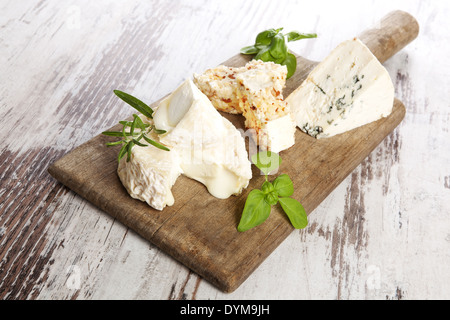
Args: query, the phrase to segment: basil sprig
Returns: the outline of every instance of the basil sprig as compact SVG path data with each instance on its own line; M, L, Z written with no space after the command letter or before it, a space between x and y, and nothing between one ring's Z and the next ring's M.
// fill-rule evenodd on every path
M277 29L269 29L259 33L256 38L254 45L244 47L239 51L243 54L250 55L255 55L254 60L261 60L267 62L271 61L278 64L284 65L288 68L287 79L288 79L295 73L297 65L296 57L288 51L286 40L287 38L287 42L297 41L302 39L313 38L317 38L317 34L307 34L294 31L284 34L281 32L283 28Z
M281 174L272 182L268 182L268 175L277 169L281 163L281 158L278 154L268 151L263 151L252 156L252 161L261 171L265 176L265 181L260 189L254 189L248 194L237 230L241 232L246 231L263 223L269 216L271 211L271 207L280 202L281 207L288 217L292 225L297 229L302 229L306 227L308 223L306 212L300 202L290 197L294 192L293 182L287 174Z
M118 155L118 162L127 154L127 161L130 161L132 148L136 145L143 147L151 145L165 151L170 151L167 147L153 140L147 136L152 130L158 134L162 134L167 131L157 129L152 125L143 122L141 118L137 114L133 114L133 121L118 121L123 126L121 131L106 131L102 132L103 135L115 137L121 137L122 139L118 141L106 143L106 146L111 147L111 146L122 145ZM140 100L124 92L115 89L114 92L118 97L148 118L153 119L153 110L146 104ZM143 138L148 144L141 143Z

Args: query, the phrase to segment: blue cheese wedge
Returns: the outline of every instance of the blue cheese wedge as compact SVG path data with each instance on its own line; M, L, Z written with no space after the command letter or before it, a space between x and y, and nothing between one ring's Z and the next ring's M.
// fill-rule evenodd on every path
M223 66L208 70L199 75L194 75L194 82L198 87L211 101L217 110L236 114L242 114L245 118L245 127L249 130L257 145L262 149L277 152L287 149L295 143L295 123L288 106L284 100L282 92L285 86L287 71L287 67L271 62L264 62L260 60L252 60L243 67L235 68Z
M160 142L168 146L172 152L178 153L180 158L180 167L183 174L204 184L212 195L221 199L227 198L234 194L238 194L247 187L252 175L251 166L245 146L244 138L231 122L220 115L206 95L201 92L191 80L187 80L169 96L160 103L153 115L155 126L159 129L165 130L168 132L160 136Z
M388 72L366 46L359 39L355 38L342 43L312 71L304 82L286 98L294 117L297 126L303 131L315 138L322 138L334 136L388 116L392 111L394 99L394 87Z

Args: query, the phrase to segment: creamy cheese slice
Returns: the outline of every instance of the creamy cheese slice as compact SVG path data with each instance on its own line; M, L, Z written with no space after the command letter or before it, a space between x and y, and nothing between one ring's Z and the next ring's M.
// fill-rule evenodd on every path
M201 92L192 81L188 79L169 96L161 102L153 115L155 126L159 129L165 130L168 132L160 136L160 141L179 154L182 173L187 176L204 184L213 196L223 199L235 194L239 194L248 184L252 176L251 166L245 146L244 139L239 131L215 109L208 97Z
M117 172L122 183L132 198L138 199L147 203L152 207L158 210L162 210L165 206L170 206L174 204L174 198L171 189L177 179L182 171L180 167L180 158L178 153L170 151L164 151L153 146L143 147L135 145L132 149L131 161L127 161L127 156L123 157L119 163ZM153 140L159 141L155 133L150 136ZM142 116L143 121L149 122L150 120Z
M316 138L330 137L353 129L387 116L391 113L394 100L394 87L388 72L366 46L359 39L355 38L342 43L331 52L329 56L314 69L300 86L285 99L290 106L297 126L303 131Z

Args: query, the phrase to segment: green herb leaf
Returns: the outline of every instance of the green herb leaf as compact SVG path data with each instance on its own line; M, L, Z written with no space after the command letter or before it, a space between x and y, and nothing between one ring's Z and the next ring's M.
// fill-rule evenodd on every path
M146 104L140 100L134 97L133 96L119 90L114 90L114 93L121 99L135 109L147 117L151 119L152 119L153 110Z
M153 129L157 134L163 134L167 132L167 131L159 129L156 129L154 126Z
M305 210L301 204L297 200L290 198L279 198L279 201L282 208L287 215L292 225L297 229L302 229L306 227L308 222L307 216Z
M287 197L291 196L294 192L293 182L287 174L282 174L276 178L273 182L273 186L275 191L277 192L279 196L283 197Z
M134 131L136 127L137 123L137 119L136 118L138 117L134 117L134 119L131 125L130 130L131 135L134 135Z
M123 124L122 125L127 127L130 126L131 126L132 122L133 121L119 121L119 124Z
M275 59L271 60L279 64L285 60L288 52L287 51L287 47L283 34L279 33L273 37L270 45L269 48L270 55Z
M170 151L170 149L169 149L165 146L151 139L144 135L143 137L145 141L146 141L150 144L158 148L166 151Z
M296 57L292 53L288 53L285 59L281 64L286 66L288 71L287 75L287 79L289 79L295 73L297 65L297 61Z
M138 114L133 114L133 121L122 120L118 123L122 125L122 131L105 131L101 133L104 135L123 138L119 141L106 143L107 147L122 144L123 145L118 154L118 163L127 153L127 161L131 161L132 149L135 145L142 147L146 147L150 146L139 141L143 138L150 144L158 148L166 151L170 151L170 149L146 136L148 134L154 129L157 134L162 134L166 132L165 130L159 130L149 123L145 123ZM114 90L114 93L148 118L152 118L153 110L140 100L130 95L118 90ZM125 130L129 127L130 131Z
M276 191L273 191L265 195L265 200L268 204L272 206L277 204L279 200L278 193L277 195Z
M268 175L272 172L278 169L281 164L281 157L276 153L269 151L263 151L252 155L251 159L254 164L267 176Z
M294 31L284 34L281 32L283 28L277 29L269 29L259 33L256 38L255 45L243 47L240 52L244 54L252 54L256 55L253 59L267 62L271 61L278 64L285 65L288 71L287 78L288 80L295 73L297 65L296 57L291 53L288 50L286 42L286 37L288 42L296 41L301 39L316 38L317 34L310 33L312 34L301 33Z
M131 159L132 151L131 151L134 145L134 144L131 140L127 145L127 161L128 163Z
M123 136L123 132L121 131L106 131L102 132L103 135L117 137L121 137ZM130 136L132 135L128 132L126 132L126 135Z
M135 125L138 128L142 130L145 130L146 128L150 126L151 125L145 124L144 123L140 117L136 114L133 114Z
M270 55L269 47L265 47L259 51L254 58L254 60L260 60L266 62L272 61L274 60L274 56L273 58L271 54Z
M265 194L261 190L255 189L249 193L247 198L238 228L237 227L238 231L243 232L248 230L263 223L270 215L271 207L265 200Z
M108 147L117 145L121 144L126 143L125 141L121 140L119 141L106 143L106 147L107 145Z
M269 29L259 33L256 38L255 41L255 46L259 47L263 46L267 46L270 45L271 42L273 37L279 33L283 28L279 28L281 29Z
M274 191L275 189L273 185L273 184L268 181L265 181L262 186L261 189L261 191L265 194L269 194L269 193Z
M128 148L128 145L126 144L124 144L120 150L118 156L118 162L120 162L120 160L124 157L127 152Z
M246 231L264 222L270 214L271 206L276 205L279 201L282 208L295 228L305 228L308 223L306 212L301 204L297 200L288 197L294 193L293 182L287 174L282 174L275 179L272 183L267 180L267 175L281 164L281 159L278 154L267 151L255 153L252 157L252 161L266 176L266 180L262 185L261 190L255 189L250 192L247 198L238 228L238 231Z
M143 147L146 147L149 146L140 142L136 139L132 139L132 142L136 145Z
M310 34L300 33L296 31L293 31L286 34L288 42L296 41L298 40L312 38L317 38L317 34L313 33L314 34Z
M254 45L250 46L243 47L240 51L240 53L248 55L251 54L257 54L259 52L259 48Z

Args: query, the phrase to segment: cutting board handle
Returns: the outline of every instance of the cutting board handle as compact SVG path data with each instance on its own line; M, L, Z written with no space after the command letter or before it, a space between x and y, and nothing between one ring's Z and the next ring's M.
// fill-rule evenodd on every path
M403 48L417 37L419 33L419 25L417 21L413 16L406 12L398 10L400 11L394 11L385 16L374 28L366 30L358 36L361 41L364 42L381 63L383 63Z

